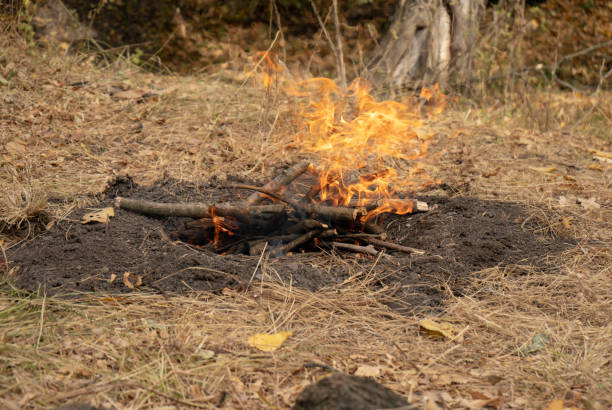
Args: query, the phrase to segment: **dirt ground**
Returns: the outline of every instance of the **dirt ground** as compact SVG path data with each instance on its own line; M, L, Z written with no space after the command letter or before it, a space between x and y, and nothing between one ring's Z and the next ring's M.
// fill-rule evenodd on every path
M379 276L377 286L386 289L379 296L399 307L404 305L411 310L429 310L440 305L445 291L460 296L472 272L497 266L502 267L518 264L529 264L543 273L555 269L547 260L571 246L575 239L537 234L528 220L529 211L517 203L448 196L420 196L432 207L431 211L404 216L390 216L382 222L392 242L426 251L424 255L410 255L394 252L382 259L343 252L333 253L323 250L268 259L262 269L258 270L260 256L236 255L220 255L179 242L177 234L190 218L154 218L119 209L109 224L81 224L81 217L92 209L76 209L48 231L9 251L9 263L18 269L14 286L31 291L42 290L49 295L83 292L129 292L133 291L120 280L109 282L111 275L121 278L126 271L142 277L141 291L176 294L208 290L219 292L226 288L244 289L254 274L257 279L276 280L312 291L340 286L348 279L358 274ZM104 199L92 208L112 207L115 196L154 200L160 202L221 202L229 200L236 194L203 184L198 186L170 179L163 180L149 186L140 186L128 177L113 182L102 195Z

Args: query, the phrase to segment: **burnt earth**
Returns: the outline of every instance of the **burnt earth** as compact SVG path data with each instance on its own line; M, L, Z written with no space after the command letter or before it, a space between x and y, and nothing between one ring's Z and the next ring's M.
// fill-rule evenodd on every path
M380 258L341 252L341 259L332 256L326 251L288 255L268 259L264 279L278 280L311 290L338 286L355 273L373 271L379 279L375 285L388 289L386 302L396 308L423 309L436 308L443 299L443 284L459 294L474 272L499 265L520 264L533 266L537 269L553 269L545 264L547 255L565 249L569 241L540 236L521 224L528 218L528 211L518 204L465 197L426 197L420 197L435 209L428 212L402 216L389 216L383 223L390 241L426 251L425 255L405 254L386 251L392 256ZM143 279L139 290L163 293L183 293L202 290L219 291L227 287L242 288L250 281L260 256L236 255L221 255L177 241L174 233L184 227L189 218L153 218L118 209L109 224L80 224L81 217L92 209L79 209L47 231L11 250L8 256L11 267L19 266L13 285L24 290L66 295L76 292L132 292L122 281L125 271L138 275ZM213 185L197 185L165 179L151 186L138 186L129 179L120 179L109 186L96 208L111 206L116 195L159 201L198 201L211 203L240 199L241 192L218 189ZM108 281L113 273L118 277L112 282ZM261 270L254 277L260 280Z

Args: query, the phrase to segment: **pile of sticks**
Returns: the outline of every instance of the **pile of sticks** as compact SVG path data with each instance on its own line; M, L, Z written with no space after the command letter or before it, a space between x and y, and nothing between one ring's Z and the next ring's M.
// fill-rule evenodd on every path
M116 197L115 207L146 215L166 217L173 216L194 218L187 225L181 236L191 242L212 244L217 252L259 254L268 251L273 256L282 256L298 249L315 248L340 249L377 256L382 248L402 252L423 254L423 251L386 241L386 234L380 226L364 220L367 213L379 205L375 203L365 206L334 206L292 201L280 195L293 181L313 167L308 161L302 161L261 188L248 185L233 185L226 187L255 191L245 200L233 203L208 204L202 203L163 203L137 199ZM413 200L401 200L420 212L428 209L425 203ZM261 204L266 200L271 200L276 203Z

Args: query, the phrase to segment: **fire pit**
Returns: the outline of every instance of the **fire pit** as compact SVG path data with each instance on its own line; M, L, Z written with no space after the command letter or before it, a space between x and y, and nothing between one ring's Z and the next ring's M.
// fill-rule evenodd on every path
M136 199L116 197L115 205L119 208L147 215L197 218L178 233L179 237L190 244L207 247L218 253L239 253L257 255L268 250L272 256L280 256L290 252L323 249L340 249L374 255L384 248L409 253L425 253L423 251L386 241L387 235L378 223L385 213L403 214L419 211L427 211L429 207L424 201L397 198L371 201L363 205L353 204L346 206L332 205L322 201L311 203L313 188L307 193L296 192L295 186L309 186L304 183L291 184L304 174L310 174L310 178L302 178L308 180L319 175L308 161L303 161L292 167L285 173L261 188L248 185L232 185L228 188L257 191L243 201L232 203L211 204L195 203L162 203ZM280 191L309 200L288 200Z

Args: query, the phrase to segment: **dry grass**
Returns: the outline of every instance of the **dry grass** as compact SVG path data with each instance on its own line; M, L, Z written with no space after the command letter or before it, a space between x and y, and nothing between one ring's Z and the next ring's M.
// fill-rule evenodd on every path
M449 294L441 317L463 331L462 341L434 340L418 331L419 316L401 316L380 303L366 282L353 281L343 288L312 293L283 284L262 282L244 294L229 290L220 295L203 293L179 297L139 294L123 296L77 295L72 300L26 295L5 285L0 293L0 402L4 408L45 408L69 401L83 401L121 408L225 407L230 408L288 408L304 386L326 374L324 370L304 368L305 363L325 363L350 374L363 364L381 368L377 380L427 408L474 408L488 399L501 408L542 408L553 399L564 399L566 407L604 409L612 406L611 354L612 262L610 164L592 158L591 149L611 151L609 108L600 100L580 105L570 94L528 96L533 101L547 101L553 112L573 113L557 122L545 121L538 106L530 111L534 122L526 122L525 106L450 107L444 118L427 126L439 136L432 149L441 151L436 175L466 195L520 202L532 209L531 223L547 234L576 238L578 245L561 255L552 255L555 271L541 272L525 265L474 272L470 290L461 297ZM185 180L223 179L229 173L265 180L282 161L295 162L299 155L274 138L292 127L281 115L286 103L271 104L275 96L229 78L159 76L145 73L121 59L105 65L95 64L91 56L75 56L56 50L35 50L6 33L0 41L0 73L10 84L0 86L0 191L0 220L5 248L16 242L28 221L40 222L62 217L74 207L93 203L109 177L127 173L146 183L167 174ZM257 352L246 344L249 334L281 330L295 332L275 353ZM575 123L583 108L605 113L603 126L586 132ZM546 334L551 343L525 358L518 352L538 334ZM159 96L141 100L142 92L117 98L118 87L156 91ZM601 208L586 209L576 202L591 197Z

